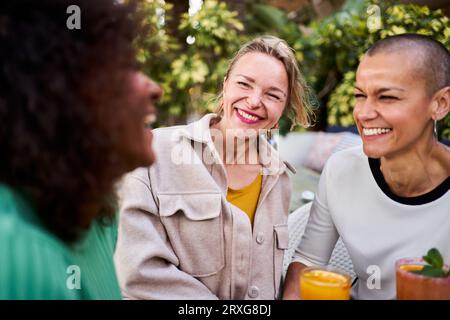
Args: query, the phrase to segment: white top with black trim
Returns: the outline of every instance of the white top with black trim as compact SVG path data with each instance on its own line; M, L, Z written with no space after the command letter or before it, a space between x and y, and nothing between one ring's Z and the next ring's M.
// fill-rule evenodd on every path
M359 280L351 292L356 299L392 299L396 298L395 285L395 260L405 257L421 257L432 247L438 248L442 254L445 262L450 263L450 177L430 192L416 197L400 197L391 192L380 170L379 159L368 159L361 146L334 153L328 161L321 175L318 192L314 201L306 230L293 259L307 265L326 265L340 234L348 250Z

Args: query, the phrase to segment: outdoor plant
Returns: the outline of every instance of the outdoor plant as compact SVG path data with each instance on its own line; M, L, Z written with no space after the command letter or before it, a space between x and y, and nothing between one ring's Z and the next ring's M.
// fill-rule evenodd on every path
M316 30L311 39L317 57L319 66L314 70L318 76L314 84L317 89L330 87L329 96L326 100L327 116L327 123L330 127L336 125L346 127L354 125L352 114L354 105L353 90L355 78L355 70L363 53L376 41L392 35L410 32L428 35L432 36L441 42L450 49L450 20L439 10L432 11L427 7L408 4L395 4L383 1L367 1L363 11L348 11L340 12L316 26ZM450 139L450 114L438 124L438 131L440 138Z
M423 258L427 264L420 270L412 271L411 272L422 275L430 277L450 277L450 269L446 269L443 258L440 252L435 248L431 248Z
M243 25L237 18L237 13L229 10L225 3L214 0L205 0L203 6L195 15L191 16L187 13L183 14L178 29L178 37L168 34L164 23L172 19L172 5L160 0L140 1L140 10L147 18L145 22L151 31L146 38L137 40L138 59L146 73L163 86L164 95L158 107L158 121L156 125L181 123L186 121L188 116L202 113L213 110L215 105L214 99L219 92L225 73L228 60L241 43L243 37L237 33L243 29ZM183 39L182 43L179 39Z
M303 74L317 97L312 103L321 106L316 112L318 122L316 129L324 130L331 126L351 127L355 124L352 115L354 103L353 92L355 73L359 60L366 50L376 41L391 35L408 32L431 35L450 48L450 20L439 10L432 11L427 7L408 4L400 4L396 1L366 0L362 1L348 0L342 10L323 20L314 20L306 26L300 26L297 18L279 9L257 2L249 4L245 19L240 22L237 12L231 11L224 2L216 0L205 0L201 9L194 15L183 14L176 37L168 33L164 23L172 20L172 5L162 0L140 0L140 9L146 18L145 22L150 30L149 35L137 41L138 59L146 73L161 84L165 93L158 110L159 125L169 125L186 122L188 116L197 117L204 113L213 111L216 105L215 97L219 94L229 59L241 44L257 35L270 34L281 37L296 50L296 57ZM438 134L441 139L450 139L450 114L438 124ZM280 122L280 130L283 135L291 126L291 121L284 116Z

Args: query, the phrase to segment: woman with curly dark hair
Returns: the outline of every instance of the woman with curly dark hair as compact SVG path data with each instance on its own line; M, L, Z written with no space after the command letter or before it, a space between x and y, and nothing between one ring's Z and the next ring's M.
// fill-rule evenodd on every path
M149 166L154 159L151 143L151 130L144 128L145 119L154 115L154 104L162 94L159 87L135 69L135 54L132 43L141 25L133 4L120 4L112 0L80 1L50 0L1 1L0 6L0 146L1 154L0 169L0 299L112 299L121 298L112 258L115 244L115 209L112 197L115 182L122 174L139 166ZM69 30L65 24L70 15L65 11L74 3L81 9L81 29Z

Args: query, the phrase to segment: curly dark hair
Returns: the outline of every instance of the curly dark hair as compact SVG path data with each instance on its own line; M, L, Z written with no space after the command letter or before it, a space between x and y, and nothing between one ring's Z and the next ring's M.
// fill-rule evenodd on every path
M112 217L115 213L114 206L107 196L113 194L114 182L131 167L119 153L119 132L124 129L119 120L128 114L123 106L127 93L123 83L123 71L135 67L134 37L140 33L140 20L136 12L136 4L129 2L125 5L113 0L38 0L0 1L0 146L2 154L0 165L0 182L9 185L29 197L46 227L64 241L71 242L77 239L80 234L96 217ZM73 3L81 8L81 30L70 30L66 27L67 9Z

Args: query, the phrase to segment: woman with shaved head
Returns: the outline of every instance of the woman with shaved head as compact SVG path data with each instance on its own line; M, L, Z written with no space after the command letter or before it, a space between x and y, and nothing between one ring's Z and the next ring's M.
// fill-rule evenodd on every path
M450 149L438 141L435 130L436 122L444 118L450 111L450 59L448 50L440 43L429 37L413 34L405 34L391 37L375 43L361 60L356 76L354 117L364 146L346 150L336 154L330 158L322 174L317 195L314 201L306 230L288 271L284 295L285 299L294 299L299 297L298 287L300 271L306 266L327 264L337 239L341 237L348 250L359 280L353 290L353 297L359 299L395 299L395 261L402 257L421 256L433 247L441 251L445 261L450 261ZM369 270L374 270L373 265L379 269L379 286L372 287Z

